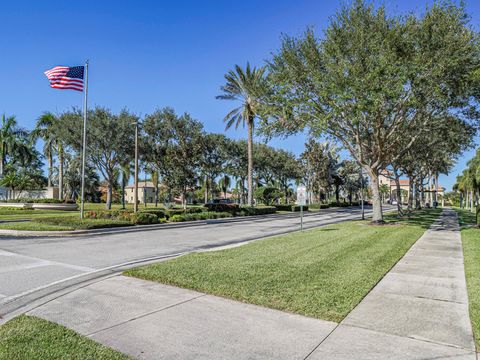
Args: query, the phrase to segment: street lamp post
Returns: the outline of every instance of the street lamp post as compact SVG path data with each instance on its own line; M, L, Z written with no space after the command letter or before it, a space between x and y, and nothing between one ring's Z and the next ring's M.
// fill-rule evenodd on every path
M134 174L134 212L136 213L138 210L138 121L137 121L133 124L135 124L135 155Z

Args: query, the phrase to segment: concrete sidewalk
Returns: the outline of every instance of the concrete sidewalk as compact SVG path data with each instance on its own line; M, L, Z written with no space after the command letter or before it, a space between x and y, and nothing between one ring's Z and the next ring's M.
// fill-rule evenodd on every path
M311 359L391 359L476 359L474 340L469 316L467 290L464 272L463 255L457 216L455 211L448 209L443 211L442 216L412 247L407 253L319 347L312 355Z
M113 348L139 359L403 359L476 359L473 337L468 312L468 303L464 276L462 251L456 213L446 209L440 219L417 242L402 259L347 317L341 324L314 319L224 299L188 290L121 276L112 277L67 294L28 313L62 324Z

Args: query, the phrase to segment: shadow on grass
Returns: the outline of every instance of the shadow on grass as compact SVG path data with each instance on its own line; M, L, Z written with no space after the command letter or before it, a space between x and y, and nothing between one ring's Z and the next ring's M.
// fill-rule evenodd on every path
M396 224L401 225L408 225L419 226L425 229L429 229L435 220L441 215L442 209L436 208L438 209L428 209L416 210L409 213L406 211L403 217L400 217L396 214L388 214L384 216L385 223L394 225Z
M476 217L475 213L471 212L472 211L456 208L453 209L457 212L459 221L459 225L463 228L470 228L476 226Z

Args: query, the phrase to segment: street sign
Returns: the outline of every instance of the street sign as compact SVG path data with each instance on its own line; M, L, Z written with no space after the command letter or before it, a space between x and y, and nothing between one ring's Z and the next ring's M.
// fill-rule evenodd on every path
M307 198L306 186L301 185L297 187L297 205L300 205L300 229L303 230L303 206L307 205L306 204Z
M305 206L306 204L307 198L306 187L302 185L301 185L297 187L297 205Z

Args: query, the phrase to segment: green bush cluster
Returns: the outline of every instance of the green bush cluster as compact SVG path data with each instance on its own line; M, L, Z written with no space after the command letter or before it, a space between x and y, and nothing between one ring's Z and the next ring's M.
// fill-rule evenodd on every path
M278 211L283 211L300 212L301 209L299 205L291 204L284 204L280 205L275 205L275 207L277 210ZM309 207L308 205L304 205L303 207L303 211L308 211Z
M167 217L166 216L166 212L164 209L152 208L144 208L146 209L141 209L140 212L145 213L156 215L159 219Z
M0 215L8 215L12 212L19 212L32 211L36 210L31 207L22 207L18 208L12 207L0 207Z
M205 204L205 208L209 210L207 211L214 212L226 212L230 213L235 216L240 210L240 206L237 204L224 204L218 203L216 204Z
M192 214L201 213L205 211L205 209L201 207L193 207L185 209L181 208L173 208L165 210L165 216L168 220L169 219L176 215Z
M272 206L259 206L255 207L249 206L241 206L240 209L240 214L244 216L264 215L269 214L273 214L277 211L276 207Z
M177 214L173 215L170 219L170 221L175 222L183 222L188 221L205 220L223 218L232 217L232 214L231 214L227 212L202 212L200 213L193 213Z
M329 203L329 206L332 207L346 207L350 206L350 204L346 202L339 202L333 201Z
M86 219L82 220L74 218L68 217L47 217L35 219L35 222L51 225L57 225L61 226L70 227L74 229L90 229L107 228L127 226L133 225L130 221L109 219Z
M139 212L131 215L131 222L137 225L141 225L156 224L160 222L160 218L156 215L151 213L145 212Z
M108 219L117 220L130 221L131 219L132 212L128 210L120 209L122 210L107 210L89 211L85 212L84 217L88 219Z

